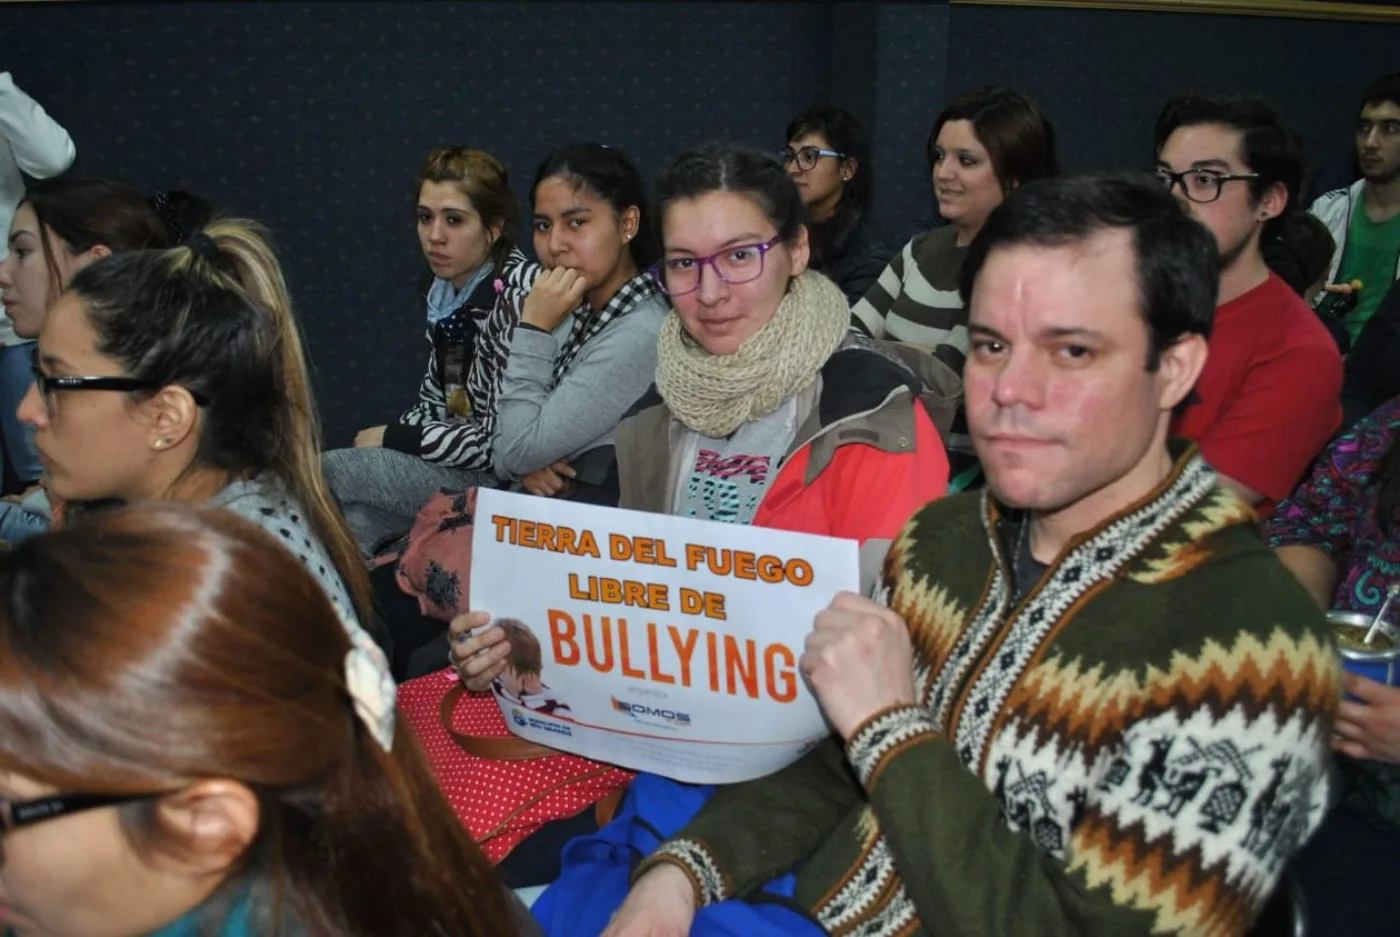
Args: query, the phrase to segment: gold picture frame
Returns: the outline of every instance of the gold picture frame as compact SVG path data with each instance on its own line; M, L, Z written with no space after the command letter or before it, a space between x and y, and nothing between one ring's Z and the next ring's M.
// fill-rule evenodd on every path
M950 0L954 6L1001 6L1047 8L1079 8L1116 11L1137 11L1224 14L1400 23L1400 4L1390 0L1375 0L1368 2L1353 0Z

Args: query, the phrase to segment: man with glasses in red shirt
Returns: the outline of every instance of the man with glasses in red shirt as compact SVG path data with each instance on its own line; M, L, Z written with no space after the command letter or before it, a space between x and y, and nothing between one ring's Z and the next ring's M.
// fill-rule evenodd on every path
M1261 249L1276 222L1292 209L1304 169L1297 141L1265 103L1252 97L1181 97L1168 102L1156 121L1157 176L1172 190L1185 210L1211 231L1218 246L1221 270L1215 322L1206 365L1194 391L1172 421L1171 434L1196 441L1207 460L1265 517L1291 491L1341 421L1340 394L1343 367L1334 341L1306 303L1267 267Z

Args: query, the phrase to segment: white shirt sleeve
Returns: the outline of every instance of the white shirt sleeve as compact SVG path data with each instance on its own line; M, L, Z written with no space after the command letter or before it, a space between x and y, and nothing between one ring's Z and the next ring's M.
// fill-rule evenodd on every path
M0 136L7 142L16 163L23 172L34 178L42 179L58 175L67 169L75 159L75 147L67 131L51 118L39 104L17 87L9 72L0 72Z

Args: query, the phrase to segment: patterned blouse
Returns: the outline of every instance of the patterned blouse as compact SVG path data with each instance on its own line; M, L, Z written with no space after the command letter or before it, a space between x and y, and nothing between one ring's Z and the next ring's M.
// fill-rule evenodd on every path
M1374 613L1379 610L1389 585L1400 582L1400 523L1387 540L1379 527L1376 505L1378 495L1369 482L1392 440L1400 433L1400 397L1384 404L1333 442L1315 464L1311 476L1286 500L1279 504L1267 527L1270 546L1307 545L1319 548L1331 555L1338 565L1338 581L1332 601L1332 608Z

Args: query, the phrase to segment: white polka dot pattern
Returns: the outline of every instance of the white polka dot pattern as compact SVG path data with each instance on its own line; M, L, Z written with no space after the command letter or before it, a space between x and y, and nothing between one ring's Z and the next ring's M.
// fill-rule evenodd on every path
M458 681L452 670L446 669L402 684L397 692L401 724L416 732L443 793L462 822L493 862L499 862L522 840L550 820L572 816L630 783L634 773L570 754L520 761L497 761L468 755L442 727L439 711L442 698ZM463 694L454 710L452 726L460 733L489 738L503 738L511 735L494 697L489 694ZM515 814L516 809L539 796L539 801Z

